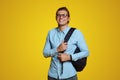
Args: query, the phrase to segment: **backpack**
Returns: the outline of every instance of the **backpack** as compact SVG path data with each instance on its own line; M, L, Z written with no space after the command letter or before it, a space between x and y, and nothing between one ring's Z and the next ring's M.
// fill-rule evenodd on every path
M87 63L87 57L83 57L85 58L79 59L76 61L71 61L73 66L74 66L75 70L78 72L82 71L85 67ZM71 28L66 35L64 39L64 42L69 42L67 41L71 38L70 37L76 28ZM80 52L80 48L79 50L78 46L74 52L74 54L76 54Z

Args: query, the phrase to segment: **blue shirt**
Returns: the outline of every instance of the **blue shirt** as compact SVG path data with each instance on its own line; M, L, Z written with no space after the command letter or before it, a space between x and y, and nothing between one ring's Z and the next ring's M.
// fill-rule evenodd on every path
M59 28L55 28L49 31L46 41L44 49L44 55L43 53L44 57L48 58L46 57L51 57L51 63L48 74L49 76L58 79L56 78L63 79L68 78L73 76L76 75L76 71L70 61L64 62L62 65L61 63L57 57L59 53L57 52L57 48L62 42L63 40L64 42L64 38L68 31L69 31L70 27L66 27L63 31L60 31ZM65 51L65 53L70 54L72 58L73 61L75 61L81 58L86 57L87 57L89 53L88 48L85 41L83 36L81 32L80 31L76 29L71 36L67 44L68 44L68 48ZM76 50L76 45L80 48L81 52L77 53L78 54L74 54L75 48ZM63 70L62 74L61 75L62 68Z

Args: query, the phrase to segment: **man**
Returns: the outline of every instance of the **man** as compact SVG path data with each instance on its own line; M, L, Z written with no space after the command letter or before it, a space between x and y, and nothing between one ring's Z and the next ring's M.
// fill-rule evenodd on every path
M49 31L46 41L44 49L44 57L51 57L51 63L48 74L48 80L77 80L77 73L71 62L71 61L75 61L84 57L87 57L89 53L88 50L87 46L85 42L84 38L82 34L79 30L75 30L71 36L68 42L64 42L64 38L68 31L69 31L70 27L69 28L68 24L70 20L70 15L68 9L66 7L63 7L59 8L56 12L56 20L58 24L58 27L53 29ZM76 50L76 45L80 48L81 52L77 53L78 54L74 54L75 48ZM61 53L61 51L64 51L64 53Z

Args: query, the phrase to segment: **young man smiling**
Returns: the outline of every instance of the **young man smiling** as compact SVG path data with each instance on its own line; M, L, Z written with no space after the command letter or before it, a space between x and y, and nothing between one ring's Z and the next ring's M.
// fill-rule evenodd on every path
M69 28L68 24L70 20L70 14L67 8L66 7L63 7L59 8L56 12L56 20L58 24L58 27L53 29L49 31L46 41L44 49L44 54L43 54L45 58L50 57L51 57L51 62L48 74L48 80L77 80L77 73L71 62L71 61L75 61L84 57L87 57L89 53L88 49L83 36L81 32L78 30L77 29L75 30L70 38L71 39L67 42L68 43L64 42L64 39L67 33L70 29L70 26ZM74 54L75 48L76 50L76 45L80 48L81 52L77 53L78 54ZM60 52L64 51L64 53L62 53Z

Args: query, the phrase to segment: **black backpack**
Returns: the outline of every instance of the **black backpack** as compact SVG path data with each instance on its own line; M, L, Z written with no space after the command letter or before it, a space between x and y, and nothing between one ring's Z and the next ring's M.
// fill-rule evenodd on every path
M85 67L87 63L87 57L83 57L85 58L79 59L76 61L72 61L72 63L77 72L78 72L82 71ZM69 42L67 41L71 38L70 37L76 28L71 28L68 32L64 39L64 42ZM80 51L81 50L77 47L74 53L79 53Z

